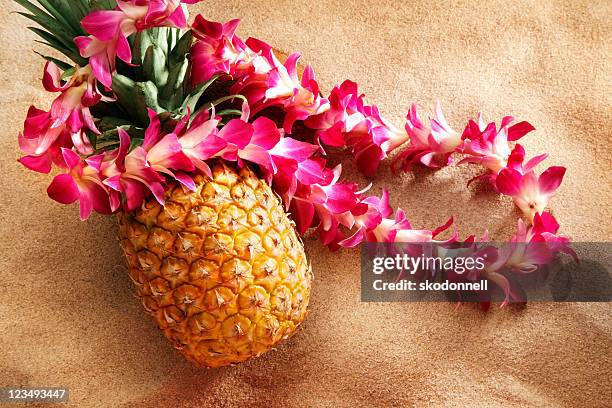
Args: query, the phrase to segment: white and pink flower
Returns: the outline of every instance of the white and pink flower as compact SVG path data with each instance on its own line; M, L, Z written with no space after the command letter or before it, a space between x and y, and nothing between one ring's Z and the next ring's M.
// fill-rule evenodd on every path
M473 120L469 121L461 137L465 142L460 152L469 155L458 163L467 163L480 164L496 175L501 169L506 167L511 157L512 149L508 142L516 141L535 129L532 125L527 122L521 122L511 126L510 125L515 119L510 116L503 117L500 127L498 131L494 121L485 126L485 124L480 113L478 115L478 124Z
M566 170L564 167L554 166L549 168L538 177L533 170L525 174L511 168L505 168L500 171L495 180L495 186L500 193L512 197L515 203L521 210L531 223L536 213L541 214L547 206L549 201L562 182Z
M259 74L265 74L271 71L273 67L269 60L258 53L250 49L235 33L240 20L236 19L223 23L207 21L202 15L197 15L192 26L193 33L196 39L191 49L192 73L191 79L192 83L197 84L207 81L217 74L227 74L237 80L248 73Z
M329 97L329 107L322 113L307 118L305 122L306 126L317 131L316 136L321 143L334 147L346 147L350 149L359 170L367 176L371 177L375 174L381 160L387 157L387 154L408 140L406 135L383 118L376 106L364 104L364 94L359 94L357 84L348 80L333 89Z
M420 119L417 106L413 104L407 116L407 120L405 128L409 138L410 144L407 148L400 152L393 163L399 166L403 171L407 171L415 164L419 163L425 166L433 168L437 168L445 166L452 162L451 155L461 146L462 142L460 135L451 128L447 122L442 112L440 104L438 102L435 107L435 117L429 119L429 127Z
M88 218L93 210L103 214L111 214L112 210L110 205L109 196L106 186L102 183L99 165L101 157L97 156L93 156L86 160L82 160L78 154L71 150L62 147L61 154L68 172L57 175L53 180L47 190L49 196L53 199L63 204L69 204L79 201L80 213L80 217L83 221Z

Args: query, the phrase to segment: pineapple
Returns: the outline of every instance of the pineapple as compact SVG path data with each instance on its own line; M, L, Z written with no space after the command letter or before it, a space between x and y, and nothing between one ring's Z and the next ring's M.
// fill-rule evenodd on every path
M293 223L269 185L246 165L240 169L233 164L219 160L211 163L212 179L200 173L194 176L196 191L189 191L176 182L168 182L165 194L165 205L160 205L152 196L136 211L118 214L120 243L126 258L129 273L144 307L170 341L185 357L199 366L217 367L238 363L260 355L294 333L306 316L312 280L312 273ZM147 107L152 109L163 119L163 126L170 127L185 114L220 105L230 113L240 107L241 99L234 104L231 97L215 98L214 87L208 89L215 79L193 88L189 81L189 52L192 39L191 33L174 28L160 27L141 32L133 40L133 65L119 63L112 79L112 97L90 108L101 134L87 134L94 149L101 151L118 146L118 128L124 129L141 138L148 123ZM38 1L39 7L30 0L14 0L30 12L22 14L43 28L32 28L46 43L72 60L78 67L87 64L72 41L73 37L86 34L80 26L80 19L96 8L113 8L113 0L78 0L72 5L74 0ZM74 70L71 65L54 57L43 56L66 72Z
M166 193L166 203L163 207L152 198L134 213L119 213L119 238L127 261L129 272L144 307L174 346L187 358L200 366L217 367L241 362L261 354L294 333L306 316L312 280L311 269L307 262L302 244L280 201L265 181L260 180L247 166L239 170L223 161L213 165L213 179L200 175L196 176L197 191L187 192L178 184L170 185Z

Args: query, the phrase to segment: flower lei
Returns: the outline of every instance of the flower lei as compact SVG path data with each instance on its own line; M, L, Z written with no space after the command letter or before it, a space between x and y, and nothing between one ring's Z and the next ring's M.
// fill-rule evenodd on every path
M95 150L90 138L100 134L89 108L103 101L112 101L108 94L118 58L129 64L132 60L128 36L153 27L187 28L187 13L183 3L194 3L198 0L118 1L117 9L94 11L82 20L82 27L91 35L73 39L87 65L73 69L68 79L53 61L46 64L42 83L47 91L59 93L48 112L31 107L18 142L25 155L18 161L31 170L48 173L54 164L65 171L54 178L47 191L50 197L65 205L79 200L81 219L87 219L93 210L103 214L135 210L151 194L163 205L165 184L174 178L187 189L195 189L191 174L197 170L211 175L206 161L215 158L257 165L292 215L300 235L313 227L322 242L332 249L357 246L360 242L458 242L457 232L444 241L435 239L452 225L453 219L434 229L414 229L403 210L392 211L387 190L379 198L343 179L341 166L328 167L325 150L331 147L349 150L359 170L368 177L374 176L381 161L393 151L399 151L392 164L394 170L408 171L416 164L436 169L451 164L456 155L462 155L458 164L479 164L486 172L475 178L488 182L494 190L511 198L524 215L511 242L546 244L547 251L500 250L480 274L503 288L506 298L502 305L518 299L502 269L528 273L547 263L556 252L572 253L567 236L558 235L559 225L546 206L564 178L565 168L553 166L538 175L533 169L548 156L544 153L525 161L525 149L517 142L535 128L527 122L515 122L511 116L503 117L498 128L494 122L486 124L479 113L477 120L470 120L461 134L450 128L438 104L433 118L422 120L415 105L410 107L404 129L396 128L382 117L376 105L367 105L356 84L348 80L333 88L328 97L322 97L310 64L299 77L297 66L300 54L291 54L283 64L275 55L271 46L254 38L243 41L235 34L239 19L225 23L209 22L199 14L190 28L196 39L190 50L192 87L220 78L229 84L229 94L243 96L243 105L229 122L213 108L186 114L168 131L155 111L149 108L149 122L142 139L135 140L125 129L118 129L119 144L107 150ZM264 113L274 108L285 116L281 128ZM309 131L297 138L293 133L297 121ZM477 242L473 234L461 242ZM478 240L488 241L487 233Z

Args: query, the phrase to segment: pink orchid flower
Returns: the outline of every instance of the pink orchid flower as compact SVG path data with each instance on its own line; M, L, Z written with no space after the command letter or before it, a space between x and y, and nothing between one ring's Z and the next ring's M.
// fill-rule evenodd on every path
M392 215L393 211L389 204L389 196L387 190L383 190L381 197L373 196L366 197L362 202L367 205L367 210L362 213L353 216L354 220L353 223L356 229L353 235L340 241L339 245L343 247L354 247L365 240L376 241L376 238L372 239L376 234L376 230L384 222L383 218Z
M332 90L329 97L329 107L323 112L317 115L308 117L304 123L310 128L317 130L316 137L323 143L329 146L350 148L355 159L358 169L364 174L371 177L375 174L381 160L385 158L387 154L406 141L407 135L397 129L382 117L377 107L373 105L364 105L364 95L358 93L357 84L347 80Z
M66 148L70 149L72 145L69 133L65 130L64 130L44 153L37 155L28 155L21 157L18 161L27 168L36 172L48 174L51 170L54 164L60 167L65 167L65 162L62 156L61 149ZM19 138L19 142L22 148L30 149L27 146L28 141L20 133Z
M109 195L105 186L101 180L99 170L97 166L98 157L92 157L84 161L80 158L78 154L71 150L62 147L61 152L69 173L58 174L53 180L47 190L49 196L58 202L64 204L71 204L78 200L80 209L80 217L83 221L90 216L93 210L103 214L111 214L111 210L109 200Z
M209 21L199 14L195 19L192 29L196 40L191 51L192 67L192 74L191 79L194 84L198 84L207 81L215 75L224 73L237 79L250 72L257 74L265 74L271 70L272 66L267 59L250 49L235 33L240 20L236 19L223 23Z
M222 119L214 116L214 111L210 116L208 111L203 111L195 117L188 129L184 131L179 128L184 125L180 125L173 131L180 136L178 139L184 154L191 160L195 167L212 179L212 171L205 161L213 157L223 150L228 144L225 140L218 136L218 126ZM188 121L190 115L185 115L184 122Z
M547 212L540 213L536 213L534 217L533 224L528 228L522 220L519 220L519 226L517 234L512 239L512 241L533 242L545 242L552 253L563 252L572 256L576 262L579 262L577 254L569 245L571 241L569 237L558 234L559 228L559 224L551 214Z
M172 133L165 135L161 131L161 124L157 115L152 109L148 109L150 122L145 132L145 137L142 145L134 149L128 156L133 155L138 155L145 158L147 164L154 170L175 179L192 191L195 190L195 184L193 180L186 172L192 172L196 167L189 157L185 154L176 134Z
M115 191L125 195L125 210L130 211L139 207L150 191L160 204L164 204L164 179L149 162L146 150L140 145L128 153L132 139L123 129L119 129L120 148L107 154L100 166L104 178L103 183ZM159 159L163 162L167 156L160 152Z
M89 107L94 105L103 98L97 91L90 67L76 67L74 73L66 82L62 83L60 70L55 64L48 62L45 66L43 81L44 88L51 92L61 92L60 96L53 102L50 113L31 106L24 124L24 131L19 136L19 142L21 150L28 155L19 161L30 169L41 172L48 173L53 163L62 166L63 161L60 149L76 147L78 152L85 155L93 153L92 147L85 131L89 130L97 134L100 134L94 123Z
M460 164L469 163L481 164L495 174L508 165L512 151L509 142L516 141L535 129L532 125L527 122L521 122L509 127L514 120L512 116L507 116L502 119L499 132L494 121L485 126L485 124L480 113L478 115L478 124L473 120L469 121L462 135L464 141L464 145L460 152L469 155L458 163ZM546 157L538 156L542 160ZM534 167L538 163L532 163ZM516 162L516 157L512 159Z
M501 272L506 269L523 274L533 273L542 266L549 264L557 252L565 252L578 261L576 253L569 246L569 238L556 235L559 225L550 213L545 212L541 214L536 212L532 226L527 226L523 220L519 220L517 232L507 244L500 248L487 247L487 260L484 273L486 277L496 283L504 292L506 296L502 306L506 305L511 301L525 301L522 297L514 291L507 277Z
M523 175L517 170L510 168L505 168L501 170L496 179L495 186L500 193L512 197L515 203L522 211L529 221L533 220L536 213L541 214L546 207L550 199L562 182L566 170L564 167L554 166L549 168L538 177L533 170Z
M89 59L95 77L109 89L112 84L112 75L116 68L116 56L127 64L131 64L132 55L127 37L134 33L155 27L170 27L187 28L187 12L183 3L190 4L198 3L198 0L132 0L124 1L118 0L116 10L94 10L81 21L84 30L91 35L87 37L82 36L75 38L75 42L80 51L81 56Z
M26 119L24 123L24 131L18 135L19 148L27 155L19 160L24 165L32 170L43 173L49 173L53 163L57 164L61 166L64 162L61 152L62 147L70 148L72 145L70 138L70 134L65 126L52 127L54 120L49 112L43 111L31 106L28 111Z
M340 183L339 178L341 174L341 165L332 170L326 168L322 170L332 177L323 177L330 180L325 184L299 185L291 205L291 211L295 216L295 220L298 231L305 231L312 226L315 221L319 224L315 233L319 234L324 244L336 249L338 242L345 238L338 228L342 225L350 229L354 223L354 214L361 214L368 209L366 204L360 204L360 193L357 189L357 185L353 183Z
M394 166L399 165L403 171L408 171L414 164L419 163L425 166L433 168L437 168L448 165L452 162L451 155L461 146L462 142L461 137L448 124L442 112L440 104L436 102L435 111L435 118L429 118L430 125L427 127L419 117L417 106L413 104L407 116L407 120L405 128L410 140L410 145L397 156L394 161Z
M73 142L79 153L86 155L94 152L87 137L83 132L83 129L88 129L96 134L100 134L89 108L97 103L102 99L102 95L97 91L95 81L90 65L83 67L77 67L69 80L62 84L62 73L58 66L51 62L46 62L42 84L48 92L61 92L61 95L52 103L50 114L54 121L51 126L55 128L65 124L73 136Z
M243 160L258 164L268 174L274 174L274 168L270 154L270 150L281 140L281 134L275 123L271 120L265 117L260 117L251 124L240 119L234 119L228 122L218 133L218 137L225 141L227 145L218 155L226 160L232 161L236 161L241 165Z
M274 174L272 184L275 190L282 198L287 208L288 208L297 190L299 185L309 186L315 184L325 184L331 182L332 173L325 171L325 161L321 158L316 158L312 156L320 149L319 146L304 142L288 137L284 137L269 151L272 162Z

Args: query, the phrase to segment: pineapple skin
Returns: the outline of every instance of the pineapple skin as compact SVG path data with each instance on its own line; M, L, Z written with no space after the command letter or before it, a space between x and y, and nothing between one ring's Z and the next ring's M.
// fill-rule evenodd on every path
M164 334L185 357L199 366L217 367L235 364L260 355L294 333L306 316L313 276L301 242L279 199L265 181L261 180L246 166L238 170L230 164L220 161L212 165L213 179L203 175L195 175L196 191L188 191L177 183L170 184L166 191L166 202L163 207L152 197L140 209L130 213L119 213L119 238L127 263L129 274L145 309L154 319Z

